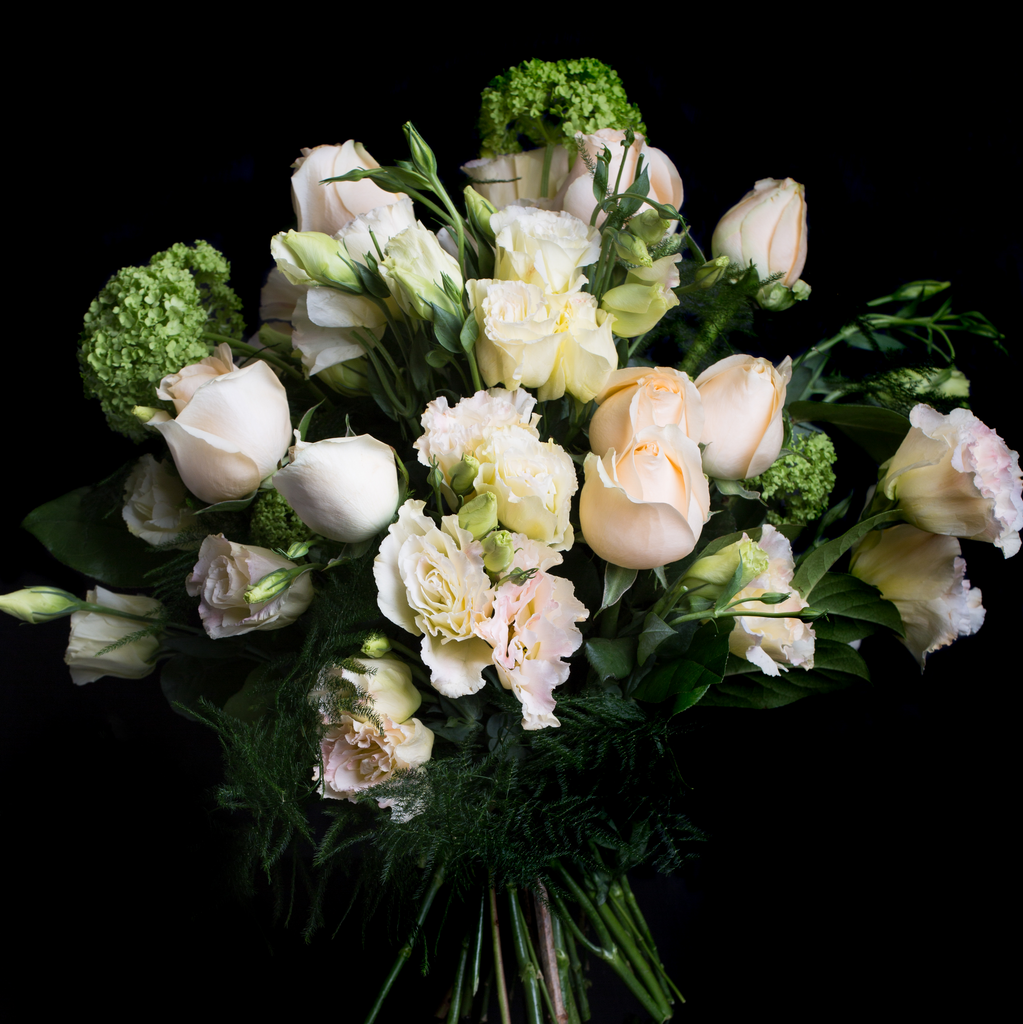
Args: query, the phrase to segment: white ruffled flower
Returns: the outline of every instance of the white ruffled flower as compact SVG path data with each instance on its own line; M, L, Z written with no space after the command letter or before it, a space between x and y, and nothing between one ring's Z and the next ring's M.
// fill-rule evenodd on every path
M124 491L125 504L122 510L122 516L130 532L152 546L173 545L182 532L195 528L195 517L186 505L185 486L166 461L158 462L150 453L142 456L126 480Z
M70 638L65 656L74 684L83 685L105 676L139 679L149 675L153 671L155 657L159 648L159 637L149 635L101 654L110 645L145 628L145 622L94 611L81 610L72 613ZM113 593L100 586L86 594L86 602L144 617L155 617L163 607L159 601L148 597Z

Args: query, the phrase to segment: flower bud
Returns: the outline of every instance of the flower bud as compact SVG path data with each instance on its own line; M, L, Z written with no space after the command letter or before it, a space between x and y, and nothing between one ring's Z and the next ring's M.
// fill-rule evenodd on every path
M645 267L651 266L653 262L649 254L646 243L641 239L628 232L615 232L614 239L615 250L619 257L629 263Z
M479 540L484 537L498 526L497 506L497 499L494 493L487 492L477 496L462 506L458 513L458 523L461 528L469 531L475 540Z
M707 262L695 272L694 281L704 288L710 288L720 280L730 262L727 256L720 256Z
M143 678L152 672L160 640L154 635L147 635L112 649L106 650L121 640L139 632L145 626L142 620L83 609L72 613L71 630L65 658L75 685L87 684L103 676L123 678ZM158 616L162 607L159 601L148 597L117 594L98 587L86 595L86 603L144 618Z
M466 186L463 193L466 205L466 209L471 221L479 227L483 236L483 240L491 245L495 244L495 236L493 231L490 227L490 216L498 211L494 205L471 186Z
M29 623L34 624L66 616L80 607L81 602L71 594L57 588L45 586L34 586L0 596L0 610Z
M491 532L483 541L483 555L484 565L488 573L495 576L505 571L511 564L514 558L514 541L511 533L505 530Z
M450 485L455 494L464 496L474 491L474 482L479 471L480 462L469 453L464 453L461 460L451 471Z
M247 588L244 593L244 600L251 605L259 604L270 601L284 593L294 583L297 578L308 571L308 567L297 566L290 568L280 568L272 571Z
M403 128L407 143L409 147L413 163L417 170L424 174L431 175L436 173L437 167L436 158L432 150L410 122L406 122Z
M391 650L391 643L388 637L381 633L375 633L367 638L364 642L361 648L361 653L369 658L380 658Z
M662 218L654 209L650 208L631 219L628 224L629 231L649 245L654 245L661 241L673 222Z
M453 300L444 279L448 279L456 292L461 292L463 281L458 264L441 246L435 234L420 225L415 225L392 237L385 250L385 258L379 269L396 301L405 313L431 322L435 318L432 306L436 305L455 315L461 316L461 306Z
M279 269L293 285L309 285L315 282L331 285L340 285L352 291L361 293L362 289L358 276L344 255L344 244L322 232L299 232L291 230L276 234L271 241L271 252Z
M645 267L639 267L629 270L624 284L611 289L604 294L600 307L615 316L614 333L621 337L631 338L647 332L655 326L668 310L679 304L679 300L672 289L678 286L680 280L676 264L682 259L678 253L660 259Z
M755 579L767 571L769 564L769 555L755 542L745 537L740 541L734 542L716 553L699 559L689 568L683 582L688 590L699 588L699 596L716 599L735 574L741 557L743 567L741 579L736 591L744 590Z
M362 356L336 363L317 373L318 378L323 381L336 392L348 397L364 397L370 394L368 387L368 364L366 358Z
M779 282L764 286L758 291L757 300L763 309L776 312L790 308L796 301L808 299L811 291L810 285L800 279L790 288Z

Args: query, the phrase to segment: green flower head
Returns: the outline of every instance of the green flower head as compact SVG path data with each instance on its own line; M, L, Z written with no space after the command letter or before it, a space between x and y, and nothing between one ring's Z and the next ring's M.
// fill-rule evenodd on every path
M820 432L794 434L789 444L790 451L798 453L780 458L763 474L749 482L750 488L760 491L762 499L771 507L766 520L773 525L804 525L819 517L827 508L829 497L836 481L832 466L837 457L833 444L828 435Z

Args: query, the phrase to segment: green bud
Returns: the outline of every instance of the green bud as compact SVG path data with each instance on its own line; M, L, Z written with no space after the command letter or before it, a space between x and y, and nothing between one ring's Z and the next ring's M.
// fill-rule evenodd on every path
M368 386L368 363L365 357L360 356L350 360L335 364L316 374L317 378L323 381L336 392L348 397L364 397L370 394Z
M0 596L0 610L29 623L36 624L69 615L82 606L82 602L71 594L57 588L45 586L35 586Z
M391 650L391 644L388 638L382 633L376 633L366 639L361 648L361 653L365 656L371 658L380 658Z
M166 415L165 410L159 409L154 407L134 406L131 411L133 415L142 423L147 423L155 416L161 414Z
M779 282L761 287L757 294L757 301L763 309L778 312L789 308L797 301L808 299L811 290L810 286L800 279L790 288Z
M754 579L766 571L769 565L769 556L756 542L747 539L731 544L712 555L698 559L689 569L683 581L684 585L690 590L700 587L699 596L716 599L735 574L741 556L743 568L738 590L744 589Z
M271 241L271 253L281 271L292 284L305 285L316 283L341 286L351 292L361 294L363 290L358 275L347 258L343 243L322 232L301 232L291 230L275 235Z
M302 573L308 571L308 567L298 566L299 567L277 569L266 575L254 584L247 588L244 595L245 601L251 605L262 604L275 598L287 590Z
M475 540L479 540L496 528L498 524L497 511L497 498L492 492L486 492L464 504L458 512L458 523L461 528L469 531ZM483 548L486 552L486 541Z
M655 210L647 209L642 213L632 218L628 224L629 231L648 245L654 245L661 241L671 225L672 221L661 218Z
M479 193L471 186L466 186L463 193L469 218L474 227L478 227L485 241L493 246L495 242L495 236L490 227L490 217L497 212L496 207Z
M410 122L406 122L403 128L407 143L416 169L426 175L435 175L437 168L437 162L433 152Z
M456 495L465 496L474 490L474 482L479 471L480 462L469 453L464 453L460 463L455 466L451 472L450 486Z
M720 280L730 262L728 256L720 256L707 262L700 268L696 272L694 279L702 288L710 288Z
M641 239L628 232L623 231L614 233L614 244L617 255L626 262L636 265L646 267L652 266L653 261L649 254L646 243Z
M892 294L891 299L897 301L924 300L950 287L950 281L943 282L934 280L920 280L905 284L900 287Z
M313 540L293 541L289 546L286 552L286 556L289 560L293 560L306 556L313 544Z
M491 576L495 576L505 571L511 564L514 557L514 550L512 534L504 530L491 532L483 541L483 552L485 568Z

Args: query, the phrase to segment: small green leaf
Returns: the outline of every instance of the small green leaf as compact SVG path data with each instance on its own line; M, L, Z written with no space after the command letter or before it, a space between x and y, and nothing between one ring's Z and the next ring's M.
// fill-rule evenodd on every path
M632 670L634 663L635 640L631 638L606 639L596 638L585 643L585 652L587 660L602 681L608 678L620 680L628 676Z
M459 353L463 352L460 337L463 324L460 318L446 309L436 304L431 304L434 314L434 333L438 341L443 348L453 353Z
M103 583L118 587L140 588L146 585L145 574L165 563L170 555L151 550L145 543L131 534L120 516L108 508L96 507L89 500L95 493L95 488L83 487L38 507L29 513L21 525L46 547L52 555L64 564Z
M298 426L298 430L300 439L305 440L307 435L308 429L313 415L322 403L323 399L305 412Z
M462 325L459 336L460 344L465 353L473 350L478 336L479 330L478 323L475 315L471 312Z
M621 567L607 562L605 573L604 588L602 603L598 613L618 602L634 583L638 575L638 570Z
M722 682L728 654L728 632L718 633L713 626L707 626L697 631L683 657L659 666L644 679L636 689L634 696L645 701L659 702L675 696L672 714L686 709L701 700L711 685Z
M674 636L676 631L652 611L646 617L643 631L639 638L637 657L639 665L643 665L662 642Z
M878 463L882 463L894 455L911 427L907 418L896 412L874 406L822 402L800 401L792 404L787 408L793 422L811 421L832 423L864 448Z
M892 602L884 600L876 588L849 574L827 572L813 589L813 608L844 618L864 621L890 629L901 637L905 635L901 616L897 608Z

